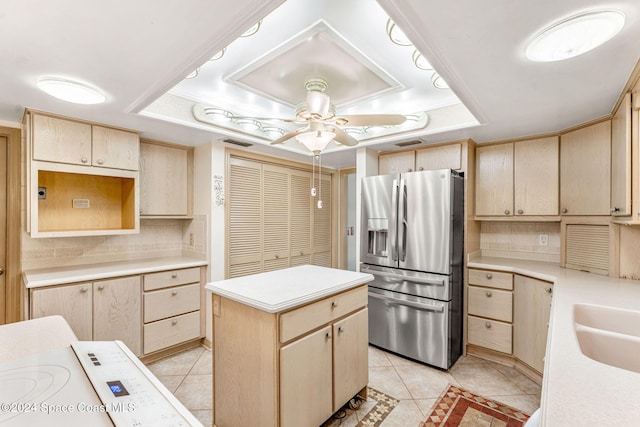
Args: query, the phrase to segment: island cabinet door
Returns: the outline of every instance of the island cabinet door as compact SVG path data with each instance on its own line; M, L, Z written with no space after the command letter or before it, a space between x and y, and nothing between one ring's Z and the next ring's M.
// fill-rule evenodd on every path
M326 327L289 344L280 349L280 427L317 427L333 414L332 407L332 333L331 326Z
M333 371L334 399L333 411L335 412L368 384L368 312L366 308L340 321L333 324L334 347L334 367Z

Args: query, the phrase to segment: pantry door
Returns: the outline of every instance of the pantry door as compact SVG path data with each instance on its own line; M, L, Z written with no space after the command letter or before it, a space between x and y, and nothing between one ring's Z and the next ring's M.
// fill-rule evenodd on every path
M7 230L7 154L8 142L6 136L0 136L0 243L0 324L6 323L6 276L5 272L6 268Z

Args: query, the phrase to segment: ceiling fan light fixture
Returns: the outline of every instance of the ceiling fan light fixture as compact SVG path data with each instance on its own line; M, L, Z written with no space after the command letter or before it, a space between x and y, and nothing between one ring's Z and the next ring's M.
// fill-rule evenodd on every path
M535 62L550 62L568 59L585 53L605 43L619 33L625 25L625 15L619 10L598 10L584 12L559 21L551 25L539 33L527 47L525 53L529 60Z
M37 85L39 89L54 97L68 102L85 105L102 103L106 101L106 96L96 89L82 83L65 79L50 77L43 77L38 80Z
M267 136L272 137L279 137L284 135L285 134L285 130L279 127L275 126L266 126L262 127L262 132L266 134Z
M241 35L239 36L242 37L249 37L257 33L260 28L262 21L263 20L260 20L250 28Z
M260 121L254 119L244 118L241 118L237 119L233 119L235 122L237 124L243 128L250 131L257 131L261 129L262 125Z
M430 64L418 50L417 49L413 52L412 57L415 67L421 70L425 70L429 71L434 69L433 68Z
M224 48L219 51L212 57L208 60L211 61L215 61L221 59L224 55L226 51L226 48Z
M219 108L205 108L204 111L207 116L211 118L215 121L222 122L227 122L231 121L232 115L229 111Z
M324 130L312 130L296 135L296 140L303 144L305 147L315 154L316 154L324 150L329 143L336 135L336 133L330 131Z
M434 73L431 78L433 86L439 89L449 89L449 85L448 84L438 73Z
M393 43L402 46L412 46L412 42L408 39L404 32L389 18L386 24L386 31L389 38Z

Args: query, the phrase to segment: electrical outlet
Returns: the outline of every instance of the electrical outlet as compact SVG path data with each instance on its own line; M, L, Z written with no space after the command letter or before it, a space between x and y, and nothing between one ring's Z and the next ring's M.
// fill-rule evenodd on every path
M546 234L539 234L539 245L542 246L548 246L548 235Z

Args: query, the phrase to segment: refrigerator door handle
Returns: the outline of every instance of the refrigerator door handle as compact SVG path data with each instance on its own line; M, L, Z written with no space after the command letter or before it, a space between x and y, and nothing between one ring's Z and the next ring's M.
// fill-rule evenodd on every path
M406 184L404 179L400 179L400 185L399 190L401 199L399 203L398 207L401 211L399 215L399 226L401 226L401 230L398 231L399 236L399 240L398 244L400 261L404 262L406 258L407 225L407 189Z
M405 276L400 276L395 274L361 267L360 271L363 273L368 273L377 276L393 279L398 283L403 282L410 282L427 285L442 286L446 285L444 280L432 280L419 278L415 277Z
M397 211L398 189L398 180L394 178L393 183L392 193L391 214L391 223L389 227L389 245L391 245L391 255L394 262L398 260L397 232Z
M416 302L407 301L403 299L394 298L389 296L376 294L374 293L369 293L367 296L387 301L391 305L399 305L406 306L420 310L429 311L440 313L444 312L444 305L433 305L423 304Z

